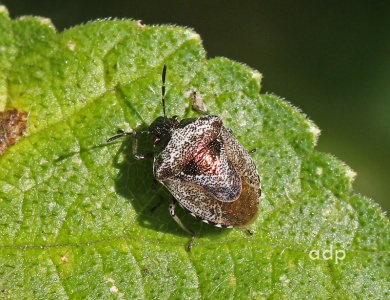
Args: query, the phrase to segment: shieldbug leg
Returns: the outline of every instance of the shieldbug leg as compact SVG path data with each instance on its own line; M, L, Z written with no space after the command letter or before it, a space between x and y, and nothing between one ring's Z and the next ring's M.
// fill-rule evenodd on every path
M253 234L254 234L252 230L248 229L246 229L247 233L251 236L253 236Z
M125 136L132 136L133 138L132 150L134 158L138 160L148 159L149 158L153 158L154 153L153 152L144 154L139 154L138 151L138 136L142 134L148 135L152 134L148 131L126 132L119 131L117 131L121 132L114 136L113 136L107 140L108 143Z
M191 251L195 237L195 235L194 231L185 227L184 225L175 213L175 207L176 201L174 198L173 201L169 206L170 215L182 229L191 235L191 239L187 249L188 252Z
M135 159L140 160L146 159L153 158L154 153L152 152L144 154L139 154L138 151L138 136L142 134L150 135L149 134L151 133L148 131L139 131L133 133L133 142L132 147L133 155Z

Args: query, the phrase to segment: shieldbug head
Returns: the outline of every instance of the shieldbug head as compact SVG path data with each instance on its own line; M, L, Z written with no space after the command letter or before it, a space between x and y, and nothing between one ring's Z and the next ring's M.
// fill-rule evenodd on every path
M207 223L226 228L237 227L245 228L253 222L257 216L261 192L260 185L260 179L255 165L249 153L237 140L229 129L225 128L222 121L218 116L206 115L193 119L184 119L179 121L177 116L167 117L165 106L165 81L167 66L164 65L162 76L162 98L163 116L158 117L150 126L148 131L124 132L109 138L108 143L123 136L133 136L133 154L136 159L140 160L154 157L153 172L156 180L163 184L171 193L173 197L173 203L169 205L170 214L182 229L191 234L191 240L188 246L190 252L196 234L184 225L175 213L175 203L177 202L194 216ZM138 136L143 134L152 135L155 152L144 154L138 154Z

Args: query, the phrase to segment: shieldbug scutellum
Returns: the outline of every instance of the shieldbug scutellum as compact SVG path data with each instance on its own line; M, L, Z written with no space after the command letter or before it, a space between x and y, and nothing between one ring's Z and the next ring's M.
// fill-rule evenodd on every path
M133 136L133 154L136 159L140 160L154 157L153 169L154 177L169 190L174 198L173 203L169 205L170 214L182 229L188 232L191 236L191 241L188 246L189 251L194 241L195 233L184 225L175 213L175 205L176 201L193 215L205 222L220 227L240 227L245 228L255 220L258 212L260 194L261 196L260 179L256 167L250 155L232 134L230 130L224 127L221 119L213 115L206 115L193 119L184 119L179 122L177 116L167 117L165 106L165 81L167 65L164 65L162 75L162 98L163 116L158 117L150 126L148 131L123 132L110 138L108 143L123 136ZM152 153L138 154L138 138L140 134L152 135L155 151Z

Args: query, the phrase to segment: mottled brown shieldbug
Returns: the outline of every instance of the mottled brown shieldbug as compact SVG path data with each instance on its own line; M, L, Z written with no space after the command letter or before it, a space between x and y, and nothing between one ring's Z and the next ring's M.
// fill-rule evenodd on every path
M176 201L193 215L205 222L220 227L238 227L245 228L255 220L259 207L259 199L261 194L260 179L255 165L248 151L239 143L230 130L224 127L221 119L213 115L206 115L192 119L184 119L179 122L177 116L167 118L165 110L165 87L166 65L164 65L162 76L162 96L163 116L158 117L150 126L148 131L128 132L119 134L110 138L108 143L120 137L129 135L133 137L133 154L136 159L142 159L154 157L153 169L154 177L169 190ZM140 134L152 135L155 148L154 153L138 154L138 138ZM179 226L193 236L187 250L191 250L195 235L193 231L185 227L175 213L175 202L169 206L170 213Z

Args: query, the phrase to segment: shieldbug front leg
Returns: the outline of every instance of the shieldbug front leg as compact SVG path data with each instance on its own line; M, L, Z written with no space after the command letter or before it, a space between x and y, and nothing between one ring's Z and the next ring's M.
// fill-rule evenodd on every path
M138 131L136 132L121 132L118 134L108 139L107 142L111 142L119 138L126 136L132 136L133 138L132 150L134 158L138 160L148 159L149 158L153 158L154 154L153 152L144 154L139 154L138 151L138 136L144 134L144 135L148 135L152 134L148 131Z
M173 201L169 206L169 211L171 216L182 229L191 235L191 239L187 249L188 252L191 251L195 237L195 234L193 230L189 229L186 227L184 225L175 213L175 207L176 201L173 197Z
M133 133L133 140L132 149L135 159L140 160L146 159L153 158L154 154L153 152L148 153L144 154L139 154L138 151L138 139L137 137L142 134L150 135L150 132L148 131L139 131Z

